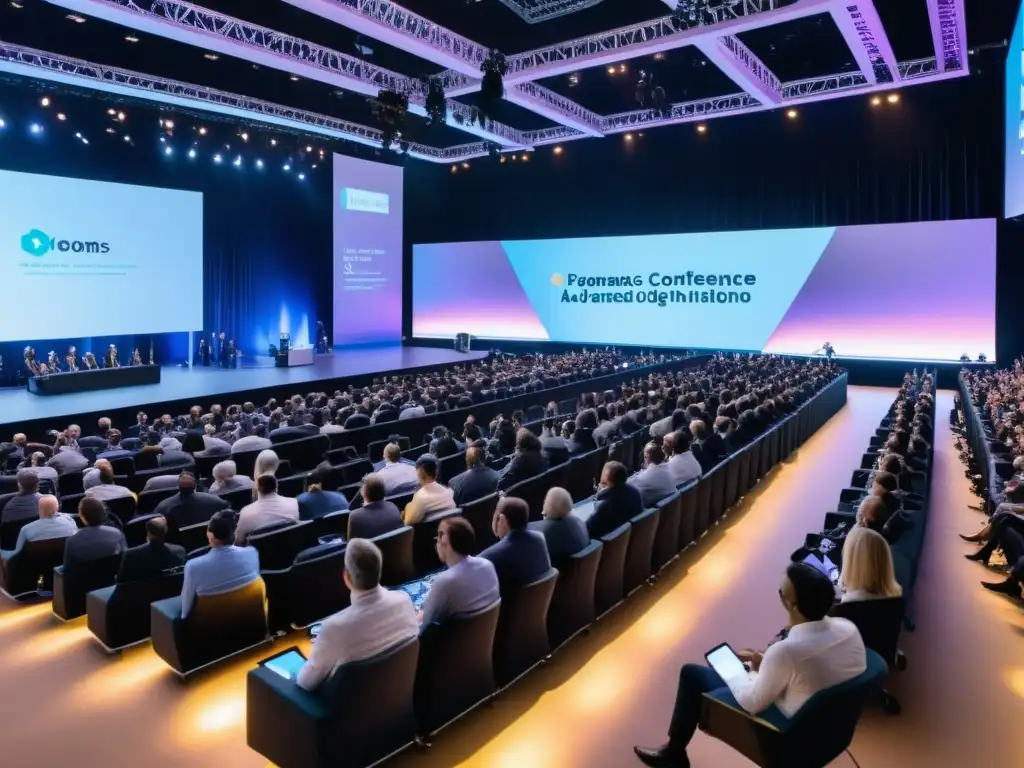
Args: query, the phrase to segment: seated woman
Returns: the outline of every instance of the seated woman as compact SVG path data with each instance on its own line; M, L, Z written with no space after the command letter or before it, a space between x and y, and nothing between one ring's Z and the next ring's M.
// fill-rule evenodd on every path
M901 596L902 589L895 579L892 557L889 545L882 535L868 527L858 527L850 531L846 538L843 549L840 587L844 590L841 602L881 599Z
M961 538L968 542L985 544L989 543L993 545L990 549L984 548L990 553L981 557L967 556L968 558L987 562L988 556L995 548L997 544L992 543L994 531L1003 524L1002 519L1008 516L1024 518L1024 484L1016 481L1011 481L1005 486L1003 500L998 506L989 521L978 533L971 535L960 534ZM1016 459L1014 464L1016 468Z

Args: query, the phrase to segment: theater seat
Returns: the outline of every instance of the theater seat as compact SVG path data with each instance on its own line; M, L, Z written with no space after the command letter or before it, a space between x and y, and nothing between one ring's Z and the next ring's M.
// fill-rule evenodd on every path
M473 614L450 618L439 624L435 623L424 628L420 637L419 660L416 673L414 704L419 733L426 735L433 734L494 694L497 689L494 675L492 653L500 609L500 600L490 606Z
M412 527L404 526L370 540L378 546L382 554L382 563L381 584L386 587L395 587L415 579L415 570L413 556L413 542L414 532Z
M99 643L110 653L144 641L150 637L150 605L154 602L180 595L183 581L183 570L148 580L122 583L89 592L86 596L87 626Z
M205 667L270 641L266 615L266 591L261 578L243 587L226 593L197 597L189 616L183 618L181 596L174 597L151 603L151 626L154 651L182 678Z
M247 545L256 549L259 553L260 570L278 570L290 567L301 550L315 543L313 535L313 521L294 522L290 521L283 521L256 530L249 534L246 540Z
M369 659L344 664L316 691L310 692L262 666L247 673L246 734L248 746L280 768L312 768L318 766L337 768L361 768L375 764L409 746L416 738L416 723L413 705L413 694L419 650L419 639L413 638ZM364 701L365 706L353 705Z
M52 591L54 567L62 565L66 538L55 538L28 542L20 552L8 558L0 559L0 583L3 593L14 599L37 595L39 589L46 591Z
M631 519L630 524L632 528L627 549L623 578L624 592L626 597L642 586L652 574L652 562L654 541L660 520L660 509L654 508L645 511Z
M254 500L253 492L251 488L244 488L217 495L230 505L235 511L239 511Z
M602 553L602 542L592 540L587 547L566 559L559 569L559 575L553 594L547 617L548 634L551 647L556 649L592 624L596 618L595 595L596 580Z
M69 571L60 566L54 568L52 612L56 617L66 621L86 614L86 593L113 585L121 565L122 555L118 554L107 557L77 564Z
M175 496L178 492L177 488L171 488L167 489L163 489L138 492L138 497L136 514L143 515L153 514L157 506L161 501Z
M27 517L22 519L4 522L0 526L0 550L11 551L15 549L22 528L38 518ZM4 504L0 503L0 513L1 515ZM3 502L4 497L0 497L0 502Z
M413 546L413 556L416 578L422 577L430 573L441 569L443 565L438 557L436 549L436 540L440 524L443 520L453 517L461 517L462 511L456 508L429 514L420 522L412 526L414 531Z
M503 596L494 645L494 663L496 679L500 687L506 687L540 663L550 654L550 643L547 630L547 614L559 572L552 569L540 579Z
M492 529L493 515L499 498L497 493L493 493L463 506L462 511L463 516L473 527L475 538L475 555L497 541Z
M657 505L660 511L659 521L652 551L652 573L658 573L675 559L679 552L679 531L682 510L680 494L677 492L663 499Z
M351 597L343 576L345 547L339 545L327 553L308 560L301 557L286 571L285 588L288 624L296 628L304 628L348 607Z
M600 617L621 603L624 598L624 567L631 531L631 524L627 523L600 538L603 546L595 583L595 603L596 615Z

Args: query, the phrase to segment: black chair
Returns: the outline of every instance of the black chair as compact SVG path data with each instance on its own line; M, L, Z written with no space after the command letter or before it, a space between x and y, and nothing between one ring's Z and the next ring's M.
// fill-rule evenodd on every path
M11 551L15 549L21 529L38 518L31 517L27 517L22 519L4 522L0 526L0 550ZM0 507L1 512L3 507Z
M60 566L54 569L52 611L57 618L67 621L86 614L86 596L88 592L110 586L114 583L121 564L122 555L119 554L77 564L69 571Z
M497 602L473 614L452 618L424 627L420 637L420 646L414 693L414 705L419 732L424 735L433 734L492 696L496 691L492 652L498 623L501 604Z
M85 495L83 492L78 494L70 495L60 497L61 512L73 516L77 516L78 506Z
M413 638L369 659L343 664L316 692L309 692L265 667L258 667L247 674L246 729L248 746L281 768L310 768L314 766L330 766L334 768L360 768L376 764L412 744L417 735L413 701L419 650L419 639ZM373 701L373 706L352 707L353 701Z
M198 550L203 549L209 546L209 540L207 536L208 521L198 523L184 527L175 532L169 532L168 539L174 543L178 544L185 548L186 552L190 554Z
M294 471L307 471L316 467L324 458L330 448L330 438L325 434L316 434L311 436L279 443L274 446L274 450L282 461L288 461Z
M384 448L393 441L388 439L369 442L367 448L367 452L370 462L375 464L383 459ZM403 453L410 449L410 439L404 436L400 436L397 442Z
M677 492L660 501L657 506L660 511L660 518L653 546L651 567L652 573L657 573L677 558L680 551L679 542L680 537L679 532L682 510L682 500L680 494Z
M499 498L498 494L494 493L467 504L462 509L462 515L473 526L475 537L475 555L497 541L492 529L493 515Z
M116 476L132 476L135 472L135 467L134 458L130 456L115 458L109 460L113 471Z
M530 510L530 521L537 521L542 519L543 502L549 486L549 478L542 474L529 478L513 485L506 489L506 495L522 499L527 502Z
M313 521L314 525L314 533L316 538L327 536L340 536L347 539L348 533L348 527L350 516L350 510L340 510L326 515Z
M183 572L179 571L152 579L121 583L88 592L85 599L86 604L87 626L99 643L110 653L146 641L150 636L150 605L155 602L180 595L183 581Z
M724 496L723 505L724 509L729 509L736 503L740 495L738 479L741 463L738 456L735 455L727 458L724 485Z
M437 481L443 485L448 485L452 478L466 470L466 451L447 456L438 460L438 468Z
M846 602L835 605L830 614L850 620L860 631L865 646L879 655L889 668L904 669L905 659L899 650L898 643L906 612L904 597L882 599ZM901 706L897 698L883 688L880 690L883 707L891 714L900 714Z
M382 552L382 563L381 584L386 587L396 587L415 579L416 575L413 557L413 544L414 532L412 527L406 526L371 539L375 543Z
M173 488L144 491L139 492L136 508L136 513L140 515L145 515L152 514L160 502L174 496L178 493L177 487Z
M291 566L299 552L313 543L313 521L294 522L286 520L254 531L247 536L247 544L258 551L261 570L282 570Z
M153 602L150 607L153 649L171 668L178 676L182 678L210 665L270 641L266 613L266 593L262 578L229 592L197 597L189 616L182 618L182 601L180 596Z
M294 498L306 491L306 474L298 474L282 478L278 480L278 493L282 496Z
M9 597L16 600L24 597L37 595L40 590L47 592L52 591L54 568L63 564L64 546L67 538L55 538L28 542L20 552L5 559L0 559L0 589Z
M226 501L234 511L239 511L247 505L254 501L253 489L249 488L245 488L218 494L218 496Z
M502 597L499 619L493 649L493 654L496 680L500 687L506 687L540 663L551 653L547 628L547 614L559 572L552 568L545 576Z
M627 523L599 539L603 544L595 582L595 614L600 617L621 603L625 597L624 582L624 569L631 531L631 525Z
M234 452L228 457L235 462L237 475L252 477L255 470L255 463L258 456L262 449L255 450Z
M697 541L696 530L696 522L698 515L697 507L699 496L699 480L694 480L680 489L680 517L678 547L680 552Z
M354 483L361 482L364 477L374 471L374 466L368 459L359 459L352 461L348 461L340 465L343 469L343 484L346 485Z
M412 499L415 492L408 493L396 494L385 498L385 501L388 501L392 503L398 508L400 512L403 512L405 508Z
M402 458L407 459L411 461L415 461L422 455L429 452L429 441L420 445L402 451Z
M709 485L709 491L707 515L708 526L718 523L725 511L725 491L726 471L730 460L725 460L717 465L701 480Z
M84 470L78 470L59 474L57 481L59 490L62 495L71 495L84 493Z
M136 499L131 496L124 496L105 500L105 504L109 512L121 521L123 527L135 516L136 510Z
M596 619L595 593L597 576L602 553L602 542L592 540L588 547L570 556L559 569L559 575L553 594L547 616L548 635L551 647L556 649L591 625Z
M172 476L176 476L185 471L193 471L195 467L191 464L174 467L162 468L156 468L148 470L139 470L129 478L129 488L141 496L149 479L156 477Z
M229 458L228 454L212 455L207 456L197 455L194 456L195 464L195 473L198 478L209 479L213 477L212 470L216 464Z
M123 528L128 548L139 546L147 541L146 523L158 515L150 514L152 515L135 516L124 524Z
M461 510L456 508L429 514L419 523L412 526L414 531L413 544L413 558L416 577L420 578L432 572L440 569L443 565L437 555L435 543L441 521L451 517L461 516Z
M632 528L627 549L623 577L624 594L628 596L645 584L652 574L652 560L654 541L660 521L660 509L654 508L645 511L631 519L630 524Z
M343 575L345 546L337 546L334 550L313 559L304 559L301 555L287 571L285 591L288 623L295 628L304 628L346 608L350 603L350 592L344 581Z

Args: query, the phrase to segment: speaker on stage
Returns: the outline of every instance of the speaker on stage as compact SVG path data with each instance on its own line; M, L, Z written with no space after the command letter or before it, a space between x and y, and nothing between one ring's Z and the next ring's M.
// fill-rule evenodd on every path
M467 333L458 333L455 338L454 343L454 350L461 353L468 353L471 348L471 344L472 336Z
M276 356L275 365L278 367L288 367L288 355L290 344L290 334L286 332L281 332L279 339L279 347Z

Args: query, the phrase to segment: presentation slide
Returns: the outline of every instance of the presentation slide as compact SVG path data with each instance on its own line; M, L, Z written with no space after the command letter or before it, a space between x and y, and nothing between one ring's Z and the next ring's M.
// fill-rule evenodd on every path
M403 167L364 160L335 154L333 164L334 226L334 288L333 343L335 347L365 344L396 343L401 341L402 331L403 187Z
M1005 83L1006 95L1005 178L1005 217L1010 218L1024 214L1024 5L1018 12L1010 41L1006 64Z
M0 254L0 284L3 288L5 319L0 325L0 341L138 335L200 330L203 326L203 198L201 193L23 173L0 171ZM154 298L163 295L173 296L173 306L160 308Z
M995 219L902 224L624 237L415 245L413 251L413 336L420 338L452 338L461 331L480 338L812 354L828 340L840 355L874 358L956 360L964 353L995 360Z

